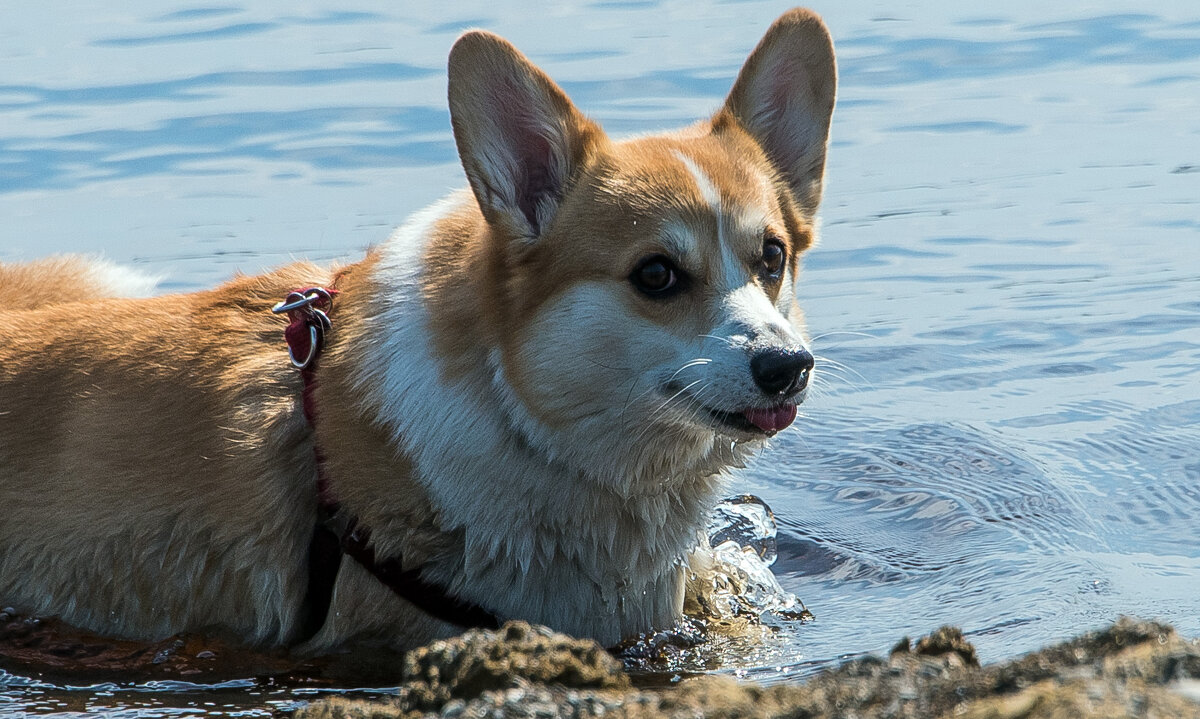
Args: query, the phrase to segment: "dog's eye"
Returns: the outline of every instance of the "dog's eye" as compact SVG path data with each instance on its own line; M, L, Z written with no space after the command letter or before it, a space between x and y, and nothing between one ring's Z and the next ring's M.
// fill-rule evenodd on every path
M679 272L673 263L666 257L659 255L655 255L642 260L631 274L630 279L633 284L639 291L652 296L665 294L677 286L679 279Z
M763 268L766 273L773 278L778 278L781 274L783 269L786 256L786 252L781 241L774 238L768 238L764 243L762 257Z

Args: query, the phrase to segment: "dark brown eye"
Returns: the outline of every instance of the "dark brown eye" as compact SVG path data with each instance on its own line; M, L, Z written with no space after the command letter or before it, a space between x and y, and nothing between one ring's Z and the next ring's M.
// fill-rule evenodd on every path
M645 294L653 296L666 294L677 285L679 278L678 270L669 259L660 255L655 255L642 260L630 276L630 280L637 289Z
M783 269L786 256L786 252L781 241L772 238L765 241L763 247L762 261L764 271L773 278L778 278L781 274Z

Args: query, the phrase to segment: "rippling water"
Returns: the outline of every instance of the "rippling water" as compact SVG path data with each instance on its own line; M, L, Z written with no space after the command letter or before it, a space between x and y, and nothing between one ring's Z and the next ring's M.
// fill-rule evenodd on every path
M1200 636L1200 85L1200 9L1189 3L1092 2L1078 8L1030 1L990 5L853 1L817 4L835 35L842 74L820 247L810 253L799 290L825 371L804 416L733 488L764 496L782 524L776 573L818 617L725 667L765 680L796 674L951 622L963 626L987 660L1001 659L1125 613L1164 619ZM97 252L166 276L165 289L189 290L301 256L323 259L352 255L461 181L445 110L443 66L448 46L463 27L485 26L509 37L562 83L582 107L618 135L686 125L718 106L742 60L783 5L763 2L599 2L548 6L536 13L483 2L381 9L367 4L315 2L280 11L234 2L217 5L136 2L64 12L50 3L0 11L0 262L62 251ZM263 713L306 697L300 690L242 681L210 688L179 685L60 687L0 673L0 713L99 713L108 717Z

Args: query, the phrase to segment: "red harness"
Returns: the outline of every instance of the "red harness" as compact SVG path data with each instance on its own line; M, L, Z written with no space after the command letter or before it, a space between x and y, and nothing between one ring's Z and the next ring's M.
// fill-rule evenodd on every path
M309 579L303 615L303 639L311 638L321 629L327 616L342 556L349 556L400 597L440 620L464 627L498 628L500 622L495 615L478 605L462 600L447 593L445 589L422 578L423 567L403 568L401 556L377 559L368 528L358 526L357 518L343 511L333 492L320 447L314 441L317 475L318 520L309 547ZM325 345L326 334L332 330L330 316L338 289L312 287L289 293L286 299L271 309L276 314L287 313L290 321L284 333L291 362L300 371L303 381L302 401L304 414L310 426L315 428L317 415L315 404L316 361Z

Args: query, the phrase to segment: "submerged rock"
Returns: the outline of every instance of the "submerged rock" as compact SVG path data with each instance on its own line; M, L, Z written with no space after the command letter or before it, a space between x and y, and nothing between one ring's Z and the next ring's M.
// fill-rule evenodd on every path
M912 644L906 637L886 659L873 657L856 660L800 683L763 688L721 676L694 677L668 689L635 689L616 661L597 645L520 623L510 623L498 631L476 631L414 651L404 661L405 682L395 700L380 702L325 698L297 711L297 719L424 717L768 717L890 719L965 717L972 719L1055 719L1071 717L1173 717L1200 719L1200 642L1182 639L1167 625L1124 619L1109 627L1001 664L979 667L974 649L959 630L947 626Z
M0 668L29 676L58 679L67 684L98 682L133 682L166 680L215 681L252 676L293 677L306 684L333 685L331 681L319 680L327 662L324 658L293 657L284 650L250 649L234 639L180 633L154 642L114 639L69 626L56 619L22 615L9 606L0 611Z

